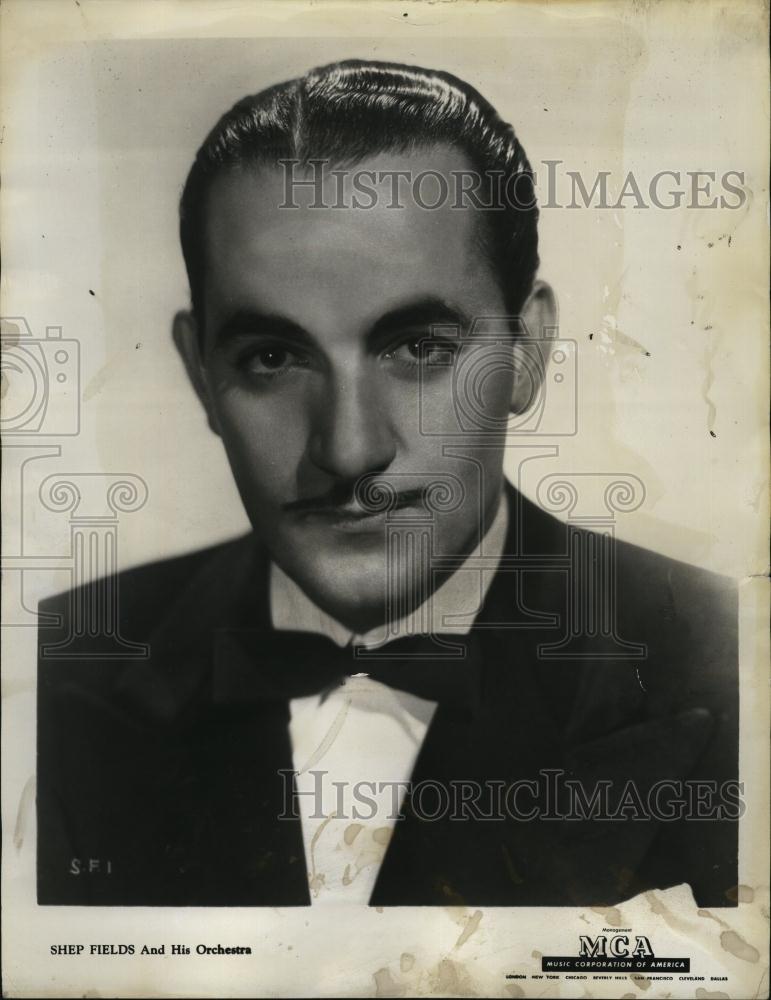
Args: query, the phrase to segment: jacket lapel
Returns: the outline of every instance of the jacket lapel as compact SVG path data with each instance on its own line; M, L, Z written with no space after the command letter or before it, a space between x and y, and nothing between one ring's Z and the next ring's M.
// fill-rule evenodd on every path
M215 697L216 658L225 655L236 674L255 670L247 645L224 641L233 631L269 628L267 557L249 538L215 555L189 583L150 638L150 660L125 668L117 684L120 698L157 738L159 784L174 791L164 810L170 819L163 838L167 846L164 868L178 898L188 905L308 905L309 899L300 822L285 806L291 799L292 751L288 732L289 710L286 701L271 699L241 704L221 704Z
M677 658L688 639L679 622L658 623L645 663L590 658L588 641L572 661L539 659L538 646L554 642L556 632L543 627L543 618L562 621L568 597L565 573L507 569L505 558L473 627L483 644L481 709L469 725L437 712L428 732L411 783L475 781L483 788L496 780L506 787L521 785L516 802L521 816L487 821L460 816L454 821L420 819L408 800L382 865L370 905L426 904L529 905L613 904L649 886L636 878L662 823L639 816L638 799L645 807L657 781L681 782L690 774L714 731L712 715L692 699L687 710L677 710ZM510 490L513 514L505 554L559 555L567 550L567 528ZM591 804L592 795L605 784L610 786L609 812L619 818L561 819L571 807L565 783L571 781ZM635 610L631 621L621 623L632 639L652 632L641 597L631 593L626 606ZM538 782L540 818L521 818L533 803L526 781Z
M472 720L465 720L437 710L425 738L410 783L420 796L418 803L407 799L382 865L369 905L524 905L544 891L544 839L552 836L538 824L483 818L500 814L505 807L496 789L537 776L540 768L559 767L564 747L560 715L544 696L543 679L534 668L536 643L544 637L538 626L552 619L551 611L558 606L562 583L541 575L539 601L523 603L523 573L505 569L505 557L467 640L478 645L480 705ZM531 543L544 553L559 545L550 521L534 508L535 521L527 520ZM504 555L521 554L522 513L510 488L511 515ZM439 796L432 788L446 788L445 814L435 819L424 818ZM547 666L550 675L565 674L561 691L573 690L574 671L565 672L560 663ZM476 806L459 800L474 794L479 789Z

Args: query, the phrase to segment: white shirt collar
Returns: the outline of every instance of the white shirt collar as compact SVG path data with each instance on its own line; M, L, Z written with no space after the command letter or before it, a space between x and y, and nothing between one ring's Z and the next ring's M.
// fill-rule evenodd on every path
M273 627L279 630L297 630L325 635L341 647L348 644L374 646L390 639L424 633L426 622L430 622L432 633L463 635L469 632L497 570L505 545L509 514L506 496L502 494L497 513L487 533L458 569L419 607L397 621L380 625L364 634L354 633L314 604L294 581L274 562L270 569L270 604ZM486 565L484 569L474 565L474 560L481 555L485 555Z

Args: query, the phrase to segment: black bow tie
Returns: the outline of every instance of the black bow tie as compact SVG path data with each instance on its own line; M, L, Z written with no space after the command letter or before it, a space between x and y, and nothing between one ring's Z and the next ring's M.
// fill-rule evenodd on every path
M231 629L216 632L213 678L213 701L220 705L246 705L261 701L281 701L321 693L340 684L345 677L362 674L396 689L445 705L463 713L473 714L479 702L480 668L479 644L476 635L445 637L419 636L396 640L378 648L367 650L349 645L341 648L325 637L304 632L244 629Z

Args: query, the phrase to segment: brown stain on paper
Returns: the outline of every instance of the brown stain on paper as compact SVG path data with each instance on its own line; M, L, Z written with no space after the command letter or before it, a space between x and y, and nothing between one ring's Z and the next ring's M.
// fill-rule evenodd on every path
M21 336L21 330L18 324L14 323L9 319L3 318L0 322L0 332L5 347L10 347L17 346Z
M463 965L447 958L439 962L432 992L446 993L455 996L476 996L477 994Z
M483 916L482 911L476 910L468 919L465 926L456 943L455 948L459 948L463 946L476 931L479 926Z
M316 897L325 885L326 880L325 875L316 871L315 850L316 846L323 832L327 826L336 815L333 813L322 822L314 834L311 841L310 849L311 871L309 875L309 888Z
M35 776L30 776L25 783L20 796L14 828L13 839L14 848L20 852L25 840L29 819L34 810L35 792L36 783Z
M416 960L414 955L405 951L400 958L400 971L403 973L408 973L413 969Z
M614 906L607 907L590 907L591 910L601 916L608 925L612 927L620 927L624 925L624 918L620 910Z
M402 984L397 983L393 978L388 968L384 967L378 970L372 975L375 983L375 997L401 997L406 995L406 987Z
M727 930L722 932L720 936L721 947L726 951L738 958L746 962L757 963L760 957L758 950L747 942L735 931L731 930Z
M353 844L354 841L363 828L363 825L358 823L353 823L348 825L344 833L343 837L345 844L349 846Z
M751 886L740 884L739 885L726 891L725 895L728 900L733 903L753 903L755 896L755 891Z

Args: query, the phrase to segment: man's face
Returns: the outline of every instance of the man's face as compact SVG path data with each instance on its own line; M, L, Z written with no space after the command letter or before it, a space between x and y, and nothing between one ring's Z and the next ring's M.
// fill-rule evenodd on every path
M433 555L462 556L475 546L495 515L502 489L503 432L512 396L511 346L506 336L457 349L474 317L505 316L503 293L480 246L480 215L474 208L452 209L452 198L433 211L418 206L404 185L400 208L393 208L391 181L375 186L379 195L373 208L323 208L309 208L313 191L295 191L296 209L284 207L287 181L281 169L255 168L219 175L207 202L204 344L195 360L189 336L180 340L189 367L198 367L197 382L214 428L221 436L249 519L277 563L326 611L353 628L365 628L385 619L387 596L404 602L399 611L425 597L437 584L428 556L410 559L410 540L431 524ZM376 156L351 170L451 171L469 168L461 153L441 149L423 153ZM476 432L458 421L456 372L470 361L482 372L472 406L481 419ZM372 513L355 486L372 474L396 494L394 510ZM431 483L446 483L453 496L446 511L434 511L424 492ZM331 178L325 185L325 203L334 205L339 196ZM421 193L425 202L436 196L427 183Z

